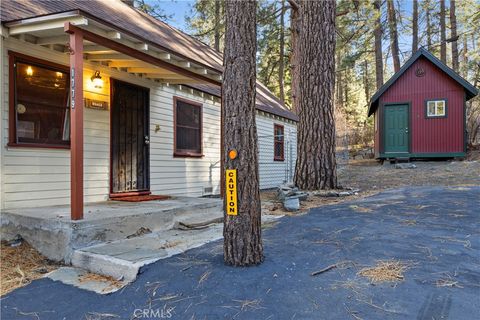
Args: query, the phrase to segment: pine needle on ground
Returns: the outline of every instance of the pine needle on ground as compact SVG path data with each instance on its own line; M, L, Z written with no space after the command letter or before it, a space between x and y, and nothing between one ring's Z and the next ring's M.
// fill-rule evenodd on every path
M1 276L0 297L15 289L28 284L33 280L43 277L43 275L59 267L60 266L48 260L32 247L24 240L19 246L12 247L5 242L1 242L0 258Z
M385 261L378 261L376 265L372 267L368 267L361 269L357 274L367 278L374 283L387 282L403 281L404 277L403 273L410 267L410 264L396 260L389 260Z

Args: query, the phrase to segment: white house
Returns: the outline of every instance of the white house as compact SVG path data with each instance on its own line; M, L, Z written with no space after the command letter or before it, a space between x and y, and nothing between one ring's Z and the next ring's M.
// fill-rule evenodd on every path
M220 194L221 136L221 114L220 91L222 68L222 55L211 48L168 25L136 10L119 1L74 1L2 0L1 5L1 51L0 156L0 201L2 209L25 208L58 205L71 205L72 219L82 219L83 202L99 202L120 196L145 194L202 196ZM260 188L270 188L290 179L295 162L297 117L262 85L257 84L257 130L259 138Z

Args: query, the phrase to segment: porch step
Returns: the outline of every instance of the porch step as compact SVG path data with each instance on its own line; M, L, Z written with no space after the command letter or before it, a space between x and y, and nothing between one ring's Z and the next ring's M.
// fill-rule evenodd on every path
M174 229L152 233L137 237L92 246L79 249L74 251L72 257L71 265L96 273L106 275L129 282L135 279L141 267L154 262L183 252L221 238L223 227L222 223L218 223L201 230L178 230Z
M146 234L141 236L91 246L78 249L73 252L71 264L75 267L87 270L94 273L110 276L118 280L130 282L136 279L141 267L155 262L184 252L222 238L223 236L223 223L209 223L205 220L209 226L202 229L192 229L184 230L174 229ZM261 224L268 225L282 216L263 215ZM197 217L183 217L187 219L177 221L187 225L191 225L199 222Z

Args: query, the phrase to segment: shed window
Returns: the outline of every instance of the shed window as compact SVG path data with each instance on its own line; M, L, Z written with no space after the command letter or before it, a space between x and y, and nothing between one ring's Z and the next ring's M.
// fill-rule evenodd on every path
M175 147L174 154L177 156L202 156L202 105L200 104L184 100L176 97L174 101L175 109Z
M10 122L11 127L9 141L11 145L38 147L61 147L68 148L70 143L70 114L68 106L69 75L65 68L60 68L49 63L34 59L30 62L27 57L14 55L11 52L11 69L13 81L9 84L13 94L13 103L11 103Z
M284 161L284 126L276 124L274 126L274 160L277 161Z
M446 101L444 100L429 100L431 101L427 101L427 117L445 117L446 115Z

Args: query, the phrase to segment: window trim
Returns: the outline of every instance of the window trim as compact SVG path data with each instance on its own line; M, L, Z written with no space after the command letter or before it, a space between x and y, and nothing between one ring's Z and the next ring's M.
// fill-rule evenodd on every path
M201 158L204 156L203 151L203 104L201 103L176 96L173 96L173 125L174 123L173 132L173 150L174 148L173 156L181 158ZM177 150L177 107L177 102L179 101L183 102L195 107L198 107L200 111L199 117L200 127L200 152L196 152Z
M55 63L45 60L33 57L10 50L8 51L9 61L9 117L8 122L9 126L7 146L17 148L37 148L60 149L70 149L70 143L65 145L42 143L21 143L17 142L16 117L15 113L16 79L15 69L14 65L19 62L24 63L30 63L42 67L50 69L54 69L67 73L68 85L69 87L70 71L68 66Z
M273 149L274 155L274 161L284 161L285 159L285 130L284 125L282 125L274 123L274 136L273 134L274 142L274 151ZM281 142L277 141L276 138L276 130L277 128L281 128L283 135L283 137L282 142L281 140L282 148L282 156L280 157L276 156L276 152L275 154L276 148L276 144Z
M425 102L425 118L427 119L431 119L446 118L448 115L448 100L445 98L440 98L436 99L426 99ZM428 112L428 106L429 102L439 102L442 101L444 102L444 108L445 110L444 115L429 115ZM437 108L435 103L435 110Z

